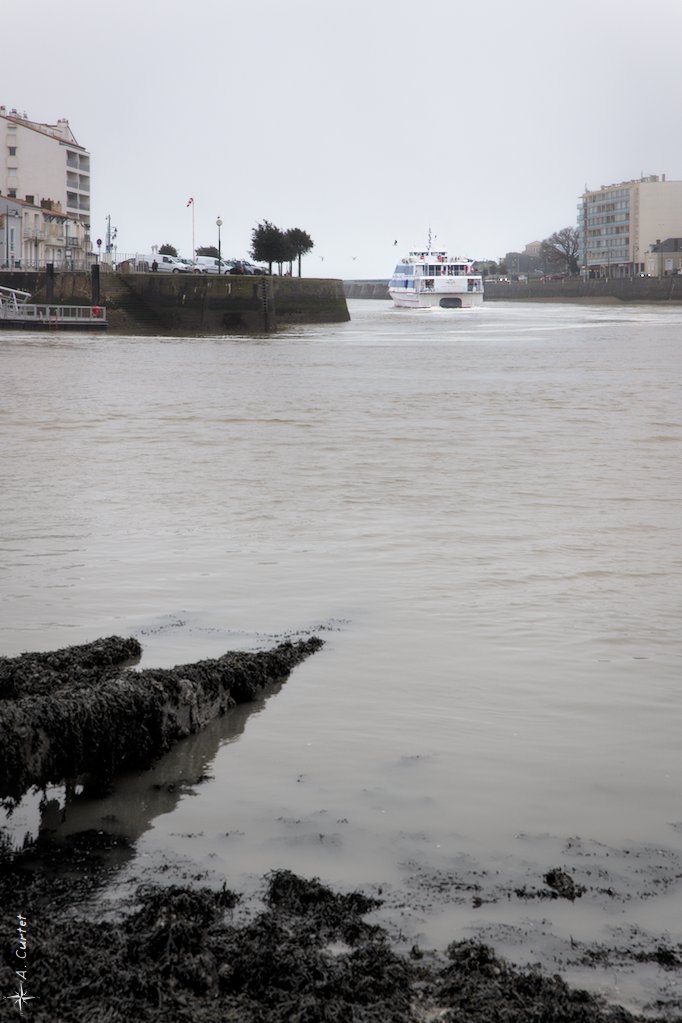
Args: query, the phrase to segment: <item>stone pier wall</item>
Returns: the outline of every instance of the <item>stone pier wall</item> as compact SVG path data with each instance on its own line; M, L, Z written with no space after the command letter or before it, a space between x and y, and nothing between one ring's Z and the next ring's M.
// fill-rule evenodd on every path
M109 332L127 335L162 335L179 336L224 335L234 333L268 333L294 324L346 322L350 318L341 280L269 276L230 276L150 273L140 274L108 272L102 266L97 294L97 282L90 273L57 273L49 283L45 272L24 272L0 273L0 285L29 292L34 303L98 305L106 307Z
M484 301L498 301L503 300L567 302L572 301L594 302L673 303L682 302L682 274L661 278L642 278L615 280L584 280L577 278L569 278L558 281L508 282L484 282ZM345 296L350 299L389 299L388 280L344 281Z

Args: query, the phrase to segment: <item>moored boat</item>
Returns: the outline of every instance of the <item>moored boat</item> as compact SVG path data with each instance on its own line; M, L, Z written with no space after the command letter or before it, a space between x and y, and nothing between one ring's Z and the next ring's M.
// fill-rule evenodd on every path
M28 329L39 330L70 329L105 330L107 327L106 308L95 305L76 305L30 304L31 293L0 286L0 329Z
M476 271L472 258L452 257L444 250L433 251L430 246L423 250L413 250L396 265L389 283L389 293L396 306L415 308L470 308L483 304L483 280L481 274Z

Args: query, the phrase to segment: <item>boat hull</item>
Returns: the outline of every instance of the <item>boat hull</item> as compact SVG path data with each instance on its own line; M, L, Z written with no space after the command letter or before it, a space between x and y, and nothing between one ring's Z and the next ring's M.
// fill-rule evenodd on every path
M417 292L411 289L389 289L389 293L396 306L406 308L441 308L450 309L479 307L483 302L483 294L479 292L455 292L451 293L437 292Z

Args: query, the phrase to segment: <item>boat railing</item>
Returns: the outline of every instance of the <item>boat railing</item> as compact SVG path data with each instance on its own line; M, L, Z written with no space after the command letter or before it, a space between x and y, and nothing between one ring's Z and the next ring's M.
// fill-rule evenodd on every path
M90 322L94 324L102 324L106 319L106 308L98 306L35 304L6 300L4 296L0 295L0 319L30 324L43 325L80 324Z
M30 293L5 287L0 287L0 315L2 315L2 311L6 309L11 311L13 314L25 305L31 297Z

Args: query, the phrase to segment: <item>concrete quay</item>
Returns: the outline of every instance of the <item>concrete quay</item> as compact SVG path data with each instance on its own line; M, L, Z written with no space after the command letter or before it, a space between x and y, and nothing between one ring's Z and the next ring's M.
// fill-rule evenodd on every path
M186 337L191 336L274 333L279 329L301 324L346 322L350 319L342 282L338 280L271 276L249 276L142 273L136 274L113 272L96 266L89 272L0 272L0 285L29 292L34 302L106 307L108 332L127 336L154 335Z

